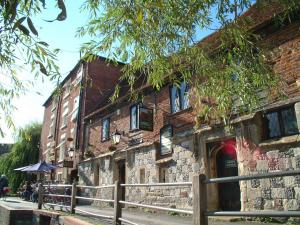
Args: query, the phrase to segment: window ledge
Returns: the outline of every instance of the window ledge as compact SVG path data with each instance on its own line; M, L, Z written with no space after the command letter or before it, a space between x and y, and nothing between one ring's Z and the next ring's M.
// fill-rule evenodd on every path
M171 156L169 157L167 157L156 161L156 164L162 164L171 162L173 159L173 157Z
M104 142L106 142L110 140L110 138L109 138L105 139L101 139L102 144Z
M53 134L51 134L46 137L49 138L49 139L53 137Z
M64 125L60 127L61 130L65 129L67 126L68 125Z
M267 147L275 145L287 144L294 143L300 141L300 134L297 134L295 135L284 137L277 139L268 140L260 143L259 146L260 147Z
M127 132L132 133L140 131L140 129L136 128L134 129L132 129Z
M192 111L193 107L192 109L192 106L191 106L187 108L176 112L170 114L170 116L174 116L190 111Z
M69 97L70 96L70 92L66 93L63 97L63 99L65 99Z

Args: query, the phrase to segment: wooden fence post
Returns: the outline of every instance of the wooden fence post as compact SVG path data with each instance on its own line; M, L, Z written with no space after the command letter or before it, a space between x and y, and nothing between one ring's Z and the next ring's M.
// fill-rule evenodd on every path
M121 224L119 218L123 217L122 216L122 208L121 203L118 202L121 200L122 192L120 184L120 182L118 181L115 182L114 195L114 216L113 223L114 225L118 225Z
M42 209L43 199L43 191L44 193L43 189L43 185L44 184L40 183L38 185L38 209Z
M192 190L193 188L193 225L208 225L208 219L204 214L207 209L207 185L202 182L207 178L204 174L200 174L193 176Z
M71 200L71 206L70 210L73 215L75 213L76 201L76 196L77 190L75 181L72 185Z

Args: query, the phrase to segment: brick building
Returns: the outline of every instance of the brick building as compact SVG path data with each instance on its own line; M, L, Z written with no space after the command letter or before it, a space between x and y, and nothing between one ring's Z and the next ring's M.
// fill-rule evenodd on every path
M300 149L299 144L300 114L300 98L299 94L300 72L300 52L299 19L293 17L292 22L280 27L274 25L272 8L266 14L256 14L252 9L243 15L256 19L255 30L263 36L263 41L272 45L274 71L279 74L286 83L285 89L289 99L270 102L251 114L238 117L232 120L233 129L228 131L220 125L204 126L198 129L194 128L194 122L195 112L188 102L192 97L187 84L182 82L179 88L168 84L158 92L153 90L148 85L142 85L139 90L144 96L143 100L134 102L130 100L126 85L121 85L121 96L115 103L109 103L108 97L103 99L95 110L91 110L84 118L84 150L89 153L85 159L80 162L79 171L80 183L91 185L100 185L111 184L118 179L123 183L176 182L190 181L195 173L203 173L210 177L219 177L268 172L279 170L291 170L300 168ZM272 209L299 210L300 194L300 177L288 177L253 181L209 186L209 209L233 210ZM171 206L175 205L180 208L191 208L192 198L189 188L144 188L128 188L122 197L130 201ZM101 188L96 194L102 198L112 198L112 192ZM111 139L112 135L116 131L121 134L120 144L114 145ZM214 33L201 42L210 42L218 38L218 33Z
M99 57L90 62L79 61L77 64L61 83L44 104L45 109L44 114L44 120L42 129L40 153L40 158L49 162L57 164L62 167L57 169L50 179L60 182L70 182L77 177L77 163L83 158L84 150L82 147L83 133L83 122L81 118L90 113L101 99L109 93L113 87L113 83L119 79L122 64L117 65L109 64L105 58ZM74 156L69 158L69 150L74 150Z

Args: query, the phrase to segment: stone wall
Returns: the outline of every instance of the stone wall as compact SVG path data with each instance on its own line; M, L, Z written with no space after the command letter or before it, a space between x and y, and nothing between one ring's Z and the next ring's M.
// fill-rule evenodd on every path
M194 145L192 136L185 137L191 132L184 132L174 138L173 153L171 156L161 160L157 160L157 150L155 145L139 148L121 153L116 152L113 156L108 156L97 159L84 162L79 166L80 184L92 184L94 179L94 169L96 164L99 163L99 185L104 185L113 184L117 178L116 163L115 159L126 159L126 183L141 183L141 170L144 170L144 183L156 183L161 182L160 175L162 168L164 171L166 180L163 182L183 182L192 181L192 178L195 173L199 172L199 166L193 157L194 149ZM126 200L134 202L180 208L192 208L192 196L191 187L184 187L134 187L126 188ZM112 189L101 189L96 192L88 191L83 192L82 195L89 196L94 196L99 198L112 199L113 197ZM107 204L95 203L98 205L103 206L107 206Z
M300 176L287 176L285 177L261 179L240 182L241 194L242 210L248 211L251 210L300 210ZM275 146L266 151L262 150L254 155L255 159L249 161L248 163L240 162L240 175L263 173L278 171L285 171L289 170L300 169L300 150L299 143L281 146Z

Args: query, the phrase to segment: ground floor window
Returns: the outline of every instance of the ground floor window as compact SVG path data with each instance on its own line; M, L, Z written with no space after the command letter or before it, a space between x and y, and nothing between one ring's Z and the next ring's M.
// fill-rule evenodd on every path
M141 169L140 170L140 183L143 184L145 183L145 169L143 168Z
M166 167L160 167L159 170L159 183L167 183L168 181L168 168Z
M266 112L263 116L264 126L263 138L265 139L278 138L291 135L297 134L299 133L299 129L297 123L296 115L294 107L294 105L292 105L287 107L278 109L271 111Z

